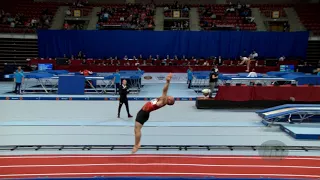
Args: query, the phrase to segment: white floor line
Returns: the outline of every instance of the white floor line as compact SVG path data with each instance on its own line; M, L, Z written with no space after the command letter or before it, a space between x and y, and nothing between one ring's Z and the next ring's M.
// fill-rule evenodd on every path
M197 155L199 156L189 155L48 155L44 156L40 155L30 155L32 156L26 155L22 155L24 156L0 156L0 159L45 159L66 158L183 158L204 159L260 159L262 160L268 157L252 156L207 156ZM320 161L320 157L301 157L295 156L297 157L288 157L282 158L285 160L313 160Z
M282 174L241 174L221 173L182 173L162 172L106 172L86 173L75 173L69 172L71 173L57 173L37 174L16 174L0 175L0 177L14 177L41 176L71 176L92 175L116 175L120 176L127 175L178 175L199 176L258 176L262 177L260 176L287 177L301 177L316 178L320 178L320 175L302 175Z
M182 166L203 167L227 167L252 168L287 168L308 169L320 169L320 167L314 166L293 166L273 165L258 165L260 164L254 165L226 165L206 164L192 164L172 163L110 163L106 164L59 164L29 165L14 165L0 166L0 168L36 168L57 167L82 167L103 166Z

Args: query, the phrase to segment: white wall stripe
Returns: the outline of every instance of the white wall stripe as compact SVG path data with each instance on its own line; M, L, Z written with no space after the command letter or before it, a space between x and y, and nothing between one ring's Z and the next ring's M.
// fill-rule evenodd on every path
M308 169L320 169L320 166L293 166L273 165L258 165L260 164L254 165L241 165L243 164L237 165L225 165L209 164L196 164L168 163L117 163L110 163L108 164L54 164L34 165L12 165L0 166L0 168L35 168L56 167L80 167L101 166L183 166L204 167L229 167L250 168L289 168Z
M320 175L302 175L282 174L244 174L214 173L179 173L159 172L112 172L114 173L106 172L86 173L75 173L69 172L71 173L57 173L37 174L7 174L9 175L0 174L0 177L16 177L41 176L71 176L92 175L116 175L120 176L127 175L176 175L200 176L256 176L277 177L297 177L320 178Z

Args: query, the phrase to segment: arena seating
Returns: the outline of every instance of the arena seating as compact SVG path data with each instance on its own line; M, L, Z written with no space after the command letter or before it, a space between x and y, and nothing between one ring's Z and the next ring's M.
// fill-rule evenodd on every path
M306 28L307 29L313 32L314 35L320 35L320 21L318 17L320 5L318 4L311 4L313 5L305 4L300 4L295 6L295 9L297 13L300 18L301 23L303 23Z
M227 15L226 11L227 7L224 5L206 5L204 6L199 8L200 24L200 25L204 30L208 30L212 29L215 24L215 28L224 29L236 29L237 25L240 29L240 30L244 30L255 31L256 29L256 24L254 23L245 23L244 21L245 17L241 17L238 12L232 13L228 13ZM217 18L212 18L213 13L216 17Z
M279 11L279 15L280 19L282 17L286 17L286 12L285 14L284 8L292 7L292 5L290 4L254 4L250 6L253 8L259 8L261 13L266 17L268 18L272 18L272 12L277 11Z
M84 17L88 16L92 10L93 6L91 6L85 5L87 6L80 7L70 6L69 8L71 12L74 12L74 10L80 10L81 12L81 16Z
M43 29L49 28L53 17L58 8L59 4L50 2L51 3L43 2L33 2L29 0L25 0L27 1L17 1L17 5L13 8L11 12L5 12L11 14L11 17L15 17L16 19L19 15L20 23L21 24L16 24L14 28L9 26L11 25L6 23L4 24L0 24L0 32L11 33L35 33L35 29ZM31 21L32 19L36 19L39 23L33 27L31 25ZM46 20L49 20L48 24L45 23Z
M153 20L154 12L154 8L149 5L144 6L144 5L137 4L133 5L129 4L126 5L122 4L111 4L109 5L102 5L100 6L104 7L102 11L98 13L99 19L98 25L99 23L100 27L115 27L119 26L119 29L127 28L131 29L133 24L135 24L137 29L153 29L154 27L154 18ZM143 19L145 20L147 24L143 27L142 28L142 24L139 24L137 20L139 20L141 23ZM106 19L102 18L104 13L108 13L109 17ZM128 18L133 20L129 20L132 22L128 22Z

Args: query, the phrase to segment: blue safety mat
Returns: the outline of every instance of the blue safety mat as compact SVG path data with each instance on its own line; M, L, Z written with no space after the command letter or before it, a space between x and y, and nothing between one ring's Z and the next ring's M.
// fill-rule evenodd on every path
M35 71L30 72L33 73L47 73L56 75L67 74L69 73L69 71L63 70L51 70L41 71L37 70Z
M320 104L287 104L283 105L277 106L274 107L261 110L256 111L257 114L268 112L280 109L288 108L297 107L320 107Z
M281 111L281 112L276 113L272 114L266 115L263 113L262 113L259 115L265 119L270 119L278 117L280 117L292 114L297 114L295 113L306 111L314 113L316 115L320 115L320 108L316 109L317 110L313 109L303 109L305 110L297 109L293 109L289 108L291 109ZM277 111L276 109L275 111Z
M314 140L320 140L320 125L313 124L311 125L304 125L298 124L300 125L293 125L287 124L285 125L281 125L280 128L282 130L291 136L296 139Z
M304 75L304 73L298 72L285 72L275 71L272 71L265 73L269 76L282 77L283 75L292 74L296 74L299 75L297 74Z
M250 73L238 73L238 77L247 77L249 74ZM258 73L257 72L257 77L262 78L260 77L264 77L262 74Z

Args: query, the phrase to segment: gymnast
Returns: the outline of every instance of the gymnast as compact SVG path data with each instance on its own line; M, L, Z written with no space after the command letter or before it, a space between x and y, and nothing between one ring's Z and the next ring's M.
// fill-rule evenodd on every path
M175 102L174 97L170 96L167 95L168 90L169 86L172 76L171 72L166 78L166 83L163 89L162 96L158 98L152 100L146 103L137 114L135 122L135 130L134 128L135 136L135 144L132 150L132 153L136 153L140 147L141 134L141 130L145 122L147 122L149 118L150 112L154 111L163 107L167 105L173 105Z
M247 68L246 72L249 72L250 67L251 59L250 57L241 57L242 62L238 65L243 65L245 62L247 64Z

